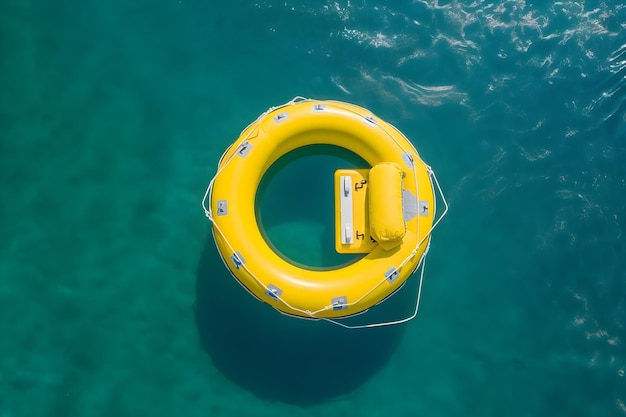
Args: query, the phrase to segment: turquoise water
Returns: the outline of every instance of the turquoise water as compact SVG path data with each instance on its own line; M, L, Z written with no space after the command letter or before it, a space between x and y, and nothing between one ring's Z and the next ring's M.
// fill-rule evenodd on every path
M370 168L369 164L359 156L343 148L326 145L313 145L300 148L287 154L270 167L259 185L256 198L257 221L265 239L275 251L288 261L309 269L340 267L357 260L361 255L340 254L335 251L335 209L334 174L337 169Z
M6 0L0 3L0 400L0 416L411 416L626 416L626 80L626 7L616 0L545 3L520 0L486 1L233 1L217 5L197 0L146 1ZM254 300L228 275L217 253L199 201L223 151L258 114L297 95L343 100L364 106L405 132L436 172L452 207L433 238L418 318L405 326L350 333L326 324L286 318ZM374 312L375 317L401 316L410 310L416 280ZM288 232L311 228L304 220Z

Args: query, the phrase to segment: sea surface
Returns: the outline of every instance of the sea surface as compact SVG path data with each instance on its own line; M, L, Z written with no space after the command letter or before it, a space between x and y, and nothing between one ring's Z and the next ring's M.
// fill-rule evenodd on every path
M67 417L142 416L437 417L626 416L626 5L618 0L537 1L529 0L340 1L62 0L3 0L0 4L0 417L60 416ZM418 317L404 326L348 331L328 323L286 318L251 297L231 277L221 261L200 202L222 153L260 113L297 96L341 100L362 106L401 129L435 171L451 209L432 235ZM285 190L304 178L315 194L327 195L315 167L336 164L335 155L304 155L273 173L280 186L268 182L263 207L269 239L299 263L324 263L332 220ZM398 318L412 311L417 280L414 276L401 292L359 319Z

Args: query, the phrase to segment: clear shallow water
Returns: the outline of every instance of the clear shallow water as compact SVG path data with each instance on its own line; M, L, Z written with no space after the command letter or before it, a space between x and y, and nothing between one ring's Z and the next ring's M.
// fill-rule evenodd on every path
M0 5L0 237L0 416L76 415L335 415L618 416L626 414L626 332L626 239L626 143L626 9L618 2L414 2L394 6L384 2L234 2L217 6L201 1L66 2L6 1ZM254 301L223 271L198 202L222 152L259 113L296 95L345 100L366 107L403 130L437 173L452 207L433 239L419 318L407 326L382 332L347 334L323 325L284 318ZM376 315L402 315L413 295L408 289Z
M358 255L338 254L335 249L335 239L334 174L337 169L368 168L370 165L357 155L343 148L326 145L314 145L301 148L287 154L272 165L259 185L256 198L257 214L257 221L267 242L286 259L307 268L324 268L339 267L358 259Z

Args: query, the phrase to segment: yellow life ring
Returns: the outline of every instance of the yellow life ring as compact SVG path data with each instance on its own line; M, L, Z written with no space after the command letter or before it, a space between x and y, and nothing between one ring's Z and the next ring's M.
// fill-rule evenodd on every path
M432 169L423 162L415 148L400 131L363 108L342 102L314 100L297 97L284 105L271 108L243 130L240 136L226 151L219 162L217 172L207 189L203 201L204 211L212 223L214 240L224 263L236 279L252 294L285 314L308 318L340 318L360 313L385 299L401 287L419 266L429 247L431 231L441 217L435 221L436 202ZM255 199L259 183L270 166L282 156L298 148L316 144L332 145L352 151L371 165L371 169L344 170L335 174L336 248L342 253L363 253L362 257L350 264L334 269L311 269L291 263L275 252L264 238L255 214Z

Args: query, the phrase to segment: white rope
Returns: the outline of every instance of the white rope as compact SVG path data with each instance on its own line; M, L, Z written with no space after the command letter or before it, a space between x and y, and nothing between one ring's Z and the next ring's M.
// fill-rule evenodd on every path
M207 186L202 202L202 207L206 215L229 248L232 253L237 253L213 218L211 207L207 205L207 201L211 201L213 184L217 178L235 156L236 152L231 153L229 159L222 164L223 159L230 150L230 146L221 156L218 170ZM409 317L399 320L355 326L350 326L329 318L320 318L342 327L352 329L376 327L395 325L410 321L416 316L419 308L424 270L425 259L430 246L430 241L420 259L417 268L421 268L420 278L414 313ZM408 256L394 269L398 270L405 266L416 255L424 241L431 236L432 232L448 211L448 204L434 172L430 166L426 166L432 184L434 180L445 207L444 211L433 224L428 232L422 237ZM299 102L313 100L298 96L285 104L269 108L245 128L242 132L249 131L245 138L237 141L238 144L245 143L255 131L253 126L258 123L268 114L273 111ZM303 310L291 305L279 296L274 297L290 309L315 319L321 319L315 315L333 308L332 303L316 311ZM387 277L385 277L355 301L347 303L346 307L356 305L380 286L387 281ZM377 125L391 138L404 154L409 154L413 159L413 152L418 153L414 148L408 150L402 147L398 142L384 127ZM251 271L247 267L244 262L239 265L266 291L270 291L268 287ZM414 160L412 168L415 183L418 187L416 166ZM436 197L434 199L434 213L436 213ZM363 117L363 114L349 110L353 113ZM391 125L398 133L402 134L398 129ZM418 231L420 218L418 214ZM222 258L226 265L226 260Z
M413 313L409 316L405 318L391 321L380 322L361 325L347 325L337 320L326 318L322 319L344 328L349 329L359 329L381 327L391 326L405 323L410 321L416 317L418 313L421 297L424 273L426 254L428 251L428 247L420 260L421 268L417 294L416 293L415 307Z

